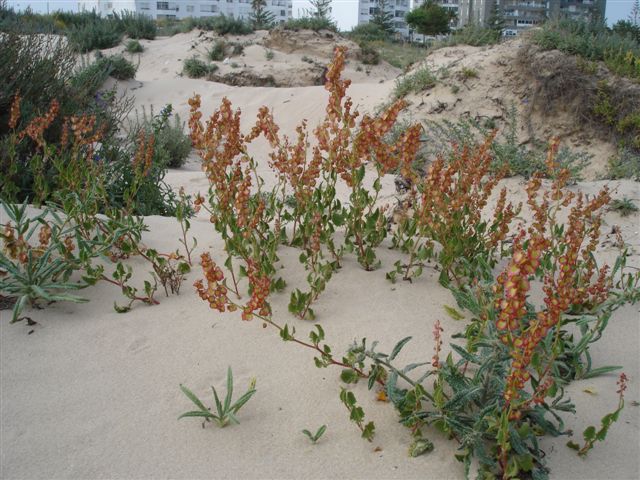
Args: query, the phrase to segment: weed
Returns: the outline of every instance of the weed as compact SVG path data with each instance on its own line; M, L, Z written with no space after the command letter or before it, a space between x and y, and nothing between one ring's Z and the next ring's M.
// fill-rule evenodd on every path
M477 70L472 68L464 67L459 73L459 77L462 82L466 81L466 80L478 78L479 74Z
M190 78L200 78L205 77L213 73L218 69L217 65L212 64L208 64L199 59L195 55L189 58L188 58L183 61L183 72Z
M265 59L268 61L270 61L274 59L275 55L274 51L269 49L266 49L265 52Z
M142 45L138 40L132 39L127 42L126 47L125 47L127 52L131 54L137 53L141 53L144 51L144 47Z
M561 414L576 411L564 389L570 382L619 370L620 366L594 366L589 348L601 338L614 312L623 305L640 301L640 274L625 272L626 252L622 252L613 267L597 265L593 254L600 240L603 212L610 198L607 188L588 198L567 188L572 172L560 164L558 140L552 141L544 160L545 172L533 173L526 186L527 202L534 219L511 230L520 206L509 204L505 188L500 192L492 216L484 212L488 200L507 168L508 158L493 171L493 133L478 143L462 142L432 163L423 179L411 167L420 148L421 125L406 128L395 143L384 142L405 105L402 101L387 106L385 112L365 117L356 125L357 114L345 93L349 83L340 77L345 61L345 49L338 48L327 73L328 104L326 117L314 131L316 148L307 156L310 137L304 121L298 126L295 139L282 136L269 108L261 107L254 126L247 134L240 131L241 113L226 99L204 124L198 95L191 100L190 130L210 185L208 198L196 198L196 208L205 208L225 245L226 260L219 266L206 251L201 257L204 278L194 284L201 299L218 312L241 311L244 322L256 318L263 327L273 327L283 341L304 347L313 353L317 368L341 367L340 379L349 385L363 380L397 408L401 423L409 428L414 438L409 454L417 456L434 448L426 433L439 431L459 445L456 458L463 463L467 477L473 466L479 478L546 478L548 470L538 437L567 435ZM339 267L344 255L352 254L368 272L379 266L376 250L387 235L382 209L377 206L381 175L398 170L407 181L413 211L391 245L408 253L409 265L400 265L400 272L409 278L418 276L421 261L433 259L441 273L441 283L450 289L464 315L449 306L448 313L466 322L451 353L442 359L444 333L439 321L433 325L434 351L430 361L397 366L397 358L411 337L402 338L388 354L376 351L378 342L356 341L345 355L336 356L318 323L304 340L294 326L274 320L268 297L285 286L276 266L279 245L286 243L301 250L300 259L308 273L309 292L293 291L289 308L303 318ZM267 192L247 145L262 135L268 143L276 185ZM371 441L376 431L350 389L341 387L340 399L364 439ZM605 436L617 412L605 417L601 431L586 429L584 453ZM374 186L367 188L363 182L366 162L371 162ZM344 204L335 197L338 185L351 193ZM207 417L212 413L193 399L200 410L193 415ZM504 266L494 273L499 256L505 258ZM550 188L543 188L542 177L552 178ZM246 284L239 278L248 278L247 300L242 298ZM339 228L345 232L341 244L335 233Z
M224 40L217 40L212 47L208 52L208 58L212 61L221 61L225 59L226 53L227 45Z
M378 65L380 62L380 55L378 51L373 47L366 44L362 44L358 53L358 58L363 64L368 65Z
M115 55L101 58L96 62L100 65L104 65L109 72L109 75L118 80L128 80L134 78L137 70L137 67L131 62L121 55Z
M301 61L307 63L312 64L315 62L311 58L305 55L304 54L301 58Z
M227 391L223 402L221 402L215 388L212 388L216 409L216 414L212 413L193 392L183 385L179 385L182 391L198 408L198 410L185 412L177 418L179 419L190 417L204 418L206 422L214 420L220 428L224 428L231 422L236 424L240 423L236 417L238 412L251 398L256 392L254 378L250 383L249 389L237 400L233 403L233 377L231 367L228 367L227 374Z
M635 204L632 199L627 198L626 196L621 199L616 199L612 201L609 207L610 210L618 212L621 216L625 217L630 215L638 211L640 209Z
M409 73L397 80L392 94L393 98L398 99L413 93L415 94L434 87L437 82L437 77L428 66L425 65L411 73Z
M306 17L300 18L290 18L280 26L284 29L296 31L303 30L312 30L316 31L325 30L336 32L338 31L336 24L331 20L326 18Z
M326 431L327 427L326 425L321 425L323 426L319 427L315 434L312 434L309 430L305 429L302 430L302 433L308 437L310 441L314 444L316 444Z
M629 178L636 180L640 180L640 154L625 147L621 147L616 154L609 159L607 171L607 177L612 179Z

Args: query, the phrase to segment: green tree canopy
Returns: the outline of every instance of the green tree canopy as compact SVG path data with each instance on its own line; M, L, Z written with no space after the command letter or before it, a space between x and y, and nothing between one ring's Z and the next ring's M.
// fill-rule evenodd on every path
M378 26L384 31L391 34L394 30L393 17L393 11L389 9L390 4L388 0L378 0L377 7L375 12L370 21L370 23Z
M435 35L448 33L450 30L450 21L452 17L450 13L444 8L432 1L428 2L409 12L406 17L407 23L417 32L424 35Z
M272 28L275 21L275 15L271 12L266 9L267 4L266 0L251 0L252 13L250 15L250 21L254 29L258 30L261 29L268 29Z

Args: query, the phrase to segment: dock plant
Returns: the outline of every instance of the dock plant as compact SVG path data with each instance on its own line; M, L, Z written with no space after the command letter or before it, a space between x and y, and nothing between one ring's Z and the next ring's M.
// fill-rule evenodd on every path
M338 394L363 438L372 441L376 425L367 421L350 385L362 381L381 398L392 403L413 437L410 455L429 453L435 446L428 436L438 431L459 445L455 458L461 462L467 479L473 468L479 478L548 478L549 471L539 436L570 436L562 416L576 410L565 390L572 381L620 371L619 365L595 366L589 348L602 337L616 309L640 301L640 274L626 272L624 251L612 267L598 264L594 256L610 196L606 188L591 198L567 188L571 173L558 162L558 141L551 141L544 171L533 174L526 185L527 205L513 205L505 189L495 192L505 172L493 170L492 133L481 144L458 147L434 161L423 176L411 167L419 147L421 126L408 127L396 143L384 144L382 138L393 127L405 104L399 100L377 116L359 116L346 92L350 82L340 78L346 52L338 47L326 74L329 97L325 118L313 131L313 143L303 120L293 140L281 134L270 110L261 107L255 126L247 133L240 133L240 114L226 98L207 122L203 124L199 96L191 99L191 136L211 185L207 197L196 198L197 208L208 208L213 224L224 240L226 259L221 265L206 251L200 257L205 278L194 282L198 294L214 311L241 313L242 320L253 320L277 331L282 340L312 350L317 368L340 367L340 379L347 385ZM388 245L404 253L389 278L417 279L428 261L440 272L440 283L451 291L464 315L449 307L464 324L445 353L445 332L438 321L432 326L435 346L432 358L401 366L397 357L412 337L402 338L388 354L378 350L378 341L358 340L341 356L327 343L324 328L317 323L306 340L296 333L295 325L275 319L269 301L273 292L287 286L277 277L278 250L284 244L300 250L299 259L306 269L309 290L294 289L288 309L299 318L314 318L312 306L350 254L369 272L380 265L376 251L387 238L387 218L378 197L385 174L399 171L408 187L405 212ZM273 189L266 192L247 144L263 135L271 148L268 159L277 180ZM569 443L582 455L603 439L622 410L626 376L621 373L618 392L620 401L616 411L604 417L600 430L590 426L584 433L585 446ZM350 198L342 203L335 193L338 186L347 188ZM529 223L518 216L523 207L533 214ZM246 295L241 287L240 277L246 277Z

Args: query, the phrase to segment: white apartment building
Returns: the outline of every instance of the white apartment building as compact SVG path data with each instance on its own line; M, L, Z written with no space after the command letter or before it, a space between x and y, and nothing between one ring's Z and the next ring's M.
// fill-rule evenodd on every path
M392 20L396 31L405 38L409 35L409 29L405 18L407 13L411 10L412 6L413 0L387 0L386 9L393 16ZM369 22L377 12L379 8L378 0L358 0L358 24L365 24Z
M71 1L41 0L37 1L19 0L8 0L7 7L23 10L29 7L37 12L44 13L60 10L73 11L77 12L94 10L101 15L105 16L126 11L140 13L156 19L182 19L190 17L198 17L224 15L247 19L251 13L251 0L167 0L160 1L154 0L81 0ZM283 22L292 17L292 0L266 0L267 4L266 9L274 14L276 22Z

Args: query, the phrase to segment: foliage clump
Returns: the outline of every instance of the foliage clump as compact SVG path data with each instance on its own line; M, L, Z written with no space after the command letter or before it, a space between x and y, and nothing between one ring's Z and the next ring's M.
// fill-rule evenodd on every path
M618 366L594 366L588 349L601 338L614 312L625 304L640 301L640 274L625 272L626 252L622 252L613 267L598 264L594 256L610 194L606 188L591 198L567 188L572 173L557 162L558 142L554 139L544 161L545 172L535 172L526 184L527 206L510 204L505 188L493 194L506 170L493 171L492 134L479 144L457 146L449 159L442 155L422 176L413 168L422 130L420 124L407 128L395 144L383 142L406 104L399 100L378 115L361 117L345 93L350 81L339 78L345 62L344 49L338 49L327 73L328 104L326 117L313 132L317 144L311 148L306 122L299 124L294 139L280 134L270 109L261 108L253 127L245 135L240 132L241 115L226 98L209 119L203 122L199 96L191 98L190 130L210 185L209 195L195 199L195 209L206 209L225 246L226 260L219 264L207 251L200 256L204 277L194 283L200 298L216 311L240 313L244 321L258 319L262 326L275 328L282 340L313 350L316 367L340 366L340 379L349 385L361 381L393 404L414 438L411 456L434 449L428 435L437 430L460 446L456 458L463 463L467 477L473 467L481 478L548 478L549 472L538 437L568 435L562 416L576 410L564 390L573 381L613 372ZM399 366L397 358L411 337L401 339L389 354L377 351L377 342L357 341L340 357L327 342L323 327L316 323L307 340L296 334L296 327L276 321L268 299L287 286L277 265L279 245L287 244L300 250L299 258L307 273L308 291L292 291L289 312L301 318L315 318L312 306L342 266L345 256L352 254L367 272L381 267L376 251L388 234L383 208L378 203L382 175L398 170L407 182L409 208L393 234L392 246L406 253L396 267L407 281L418 277L429 259L438 266L441 283L450 290L466 316L449 306L447 312L458 319L469 318L456 335L451 353L444 355L444 331L438 321L433 327L435 348L430 361ZM617 409L603 418L601 430L590 427L584 432L585 446L569 445L583 455L604 437L622 410L626 376L619 375ZM341 387L340 399L363 438L371 441L377 432L350 389ZM270 144L269 164L277 179L275 188L267 190L247 147L260 136ZM338 184L350 191L349 201L341 202L335 195ZM519 219L520 208L528 208L533 215L530 223ZM494 197L491 216L483 212ZM553 180L543 187L544 175ZM495 271L501 257L504 265Z
M218 66L214 64L208 64L201 60L195 56L191 56L193 57L188 58L183 61L183 73L187 75L190 78L201 78L206 77L211 74L218 70Z

